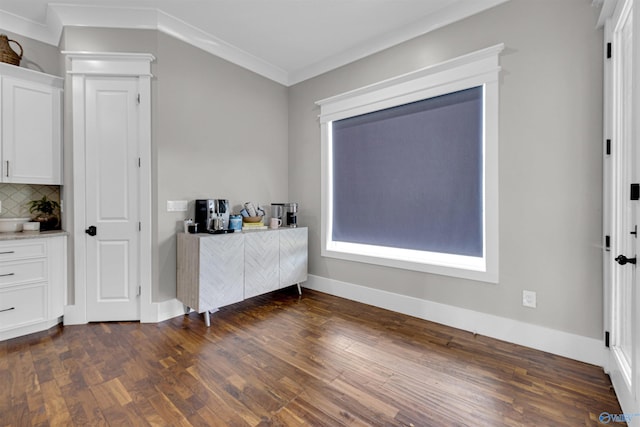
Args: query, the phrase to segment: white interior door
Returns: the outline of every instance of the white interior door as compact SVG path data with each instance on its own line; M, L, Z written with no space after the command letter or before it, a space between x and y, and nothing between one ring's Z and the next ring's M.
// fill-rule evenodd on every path
M639 252L638 229L640 211L633 183L640 183L640 150L638 146L638 130L637 117L639 94L633 83L636 57L634 50L639 46L634 40L634 0L626 0L620 3L613 22L612 44L614 49L612 56L612 110L611 125L612 138L615 143L613 151L612 192L613 196L611 277L612 281L608 298L611 304L610 359L609 368L613 384L624 412L634 414L640 412L639 364L640 318L637 314L640 280L637 270L637 256ZM628 420L631 425L640 425L640 417L632 417Z
M140 216L138 210L139 151L138 144L138 78L103 78L86 78L86 135L85 152L86 166L85 222L87 226L86 245L86 269L87 321L140 320L139 285L139 226Z

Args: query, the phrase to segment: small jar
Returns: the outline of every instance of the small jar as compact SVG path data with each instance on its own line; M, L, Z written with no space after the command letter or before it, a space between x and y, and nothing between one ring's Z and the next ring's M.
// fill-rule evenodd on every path
M242 228L242 216L240 215L230 215L229 220L229 230L236 230L240 231Z

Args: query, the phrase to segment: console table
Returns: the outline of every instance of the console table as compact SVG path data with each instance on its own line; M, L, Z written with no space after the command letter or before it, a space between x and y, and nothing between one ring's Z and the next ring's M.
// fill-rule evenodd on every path
M273 230L261 230L223 234L199 234L177 233L177 298L185 307L185 314L192 309L204 315L206 327L210 326L209 312L251 297L296 284L301 294L300 283L307 280L308 245L308 231L306 227L291 228L284 227Z

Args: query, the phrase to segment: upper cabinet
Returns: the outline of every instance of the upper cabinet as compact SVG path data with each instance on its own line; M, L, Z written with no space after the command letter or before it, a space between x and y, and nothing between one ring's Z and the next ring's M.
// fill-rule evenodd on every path
M62 97L63 79L58 77L6 64L0 62L1 126L0 142L1 146L1 173L0 182L10 183L62 185Z

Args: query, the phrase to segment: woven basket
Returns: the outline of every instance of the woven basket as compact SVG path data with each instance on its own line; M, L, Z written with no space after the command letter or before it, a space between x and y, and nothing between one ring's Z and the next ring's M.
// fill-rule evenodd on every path
M8 37L4 34L0 34L0 62L8 63L14 65L19 66L21 60L23 55L23 48L17 41L8 39ZM9 44L11 42L15 43L20 49L20 53L19 55L13 50Z

